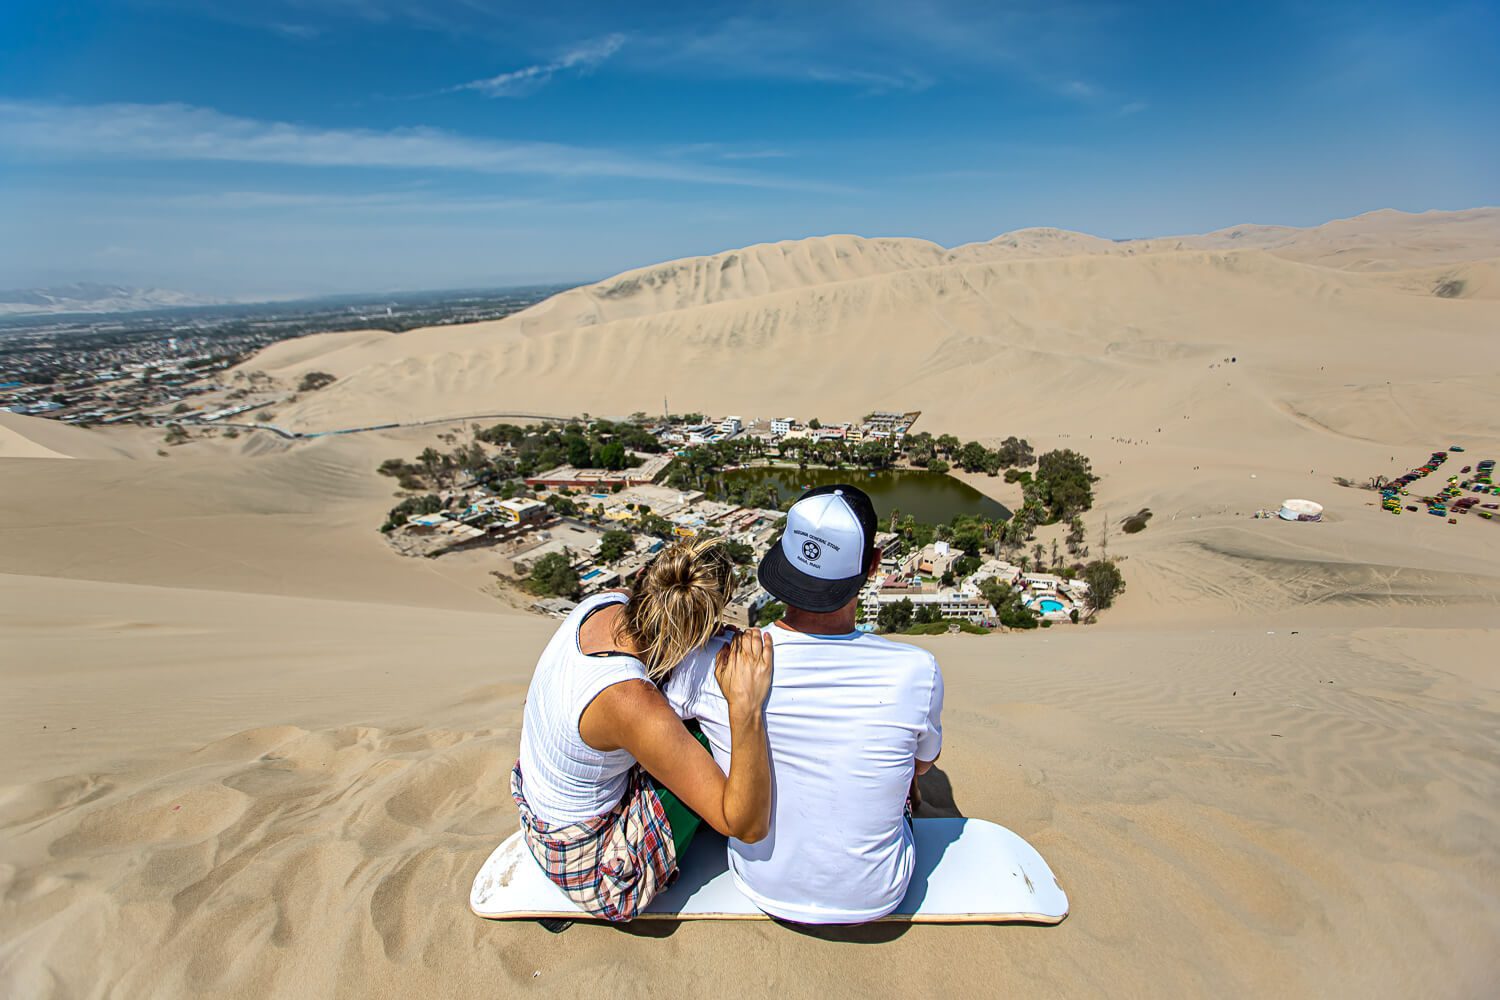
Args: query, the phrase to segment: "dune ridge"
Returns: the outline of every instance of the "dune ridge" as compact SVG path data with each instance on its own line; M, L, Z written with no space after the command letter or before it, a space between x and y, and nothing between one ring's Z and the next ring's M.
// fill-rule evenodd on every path
M600 411L657 410L664 394L689 409L716 403L741 410L773 393L783 409L853 410L881 397L897 407L938 400L934 416L959 433L983 433L977 414L997 382L1020 412L1034 412L1066 391L1080 400L1103 398L1130 375L1122 365L1137 344L1163 358L1248 357L1308 373L1311 360L1349 365L1372 339L1400 355L1388 369L1365 366L1365 379L1383 382L1391 370L1440 377L1451 373L1412 332L1443 338L1467 364L1488 357L1489 311L1472 298L1492 296L1500 241L1500 209L1426 216L1375 213L1347 221L1364 244L1385 233L1384 259L1400 258L1404 271L1369 271L1363 250L1341 260L1353 271L1308 262L1328 258L1341 222L1259 240L1271 249L1236 249L1233 235L1116 244L1053 230L1031 230L951 251L924 241L837 236L768 244L641 269L558 295L512 317L488 323L422 330L356 344L336 352L346 372L340 382L281 411L279 422L306 431L355 426L383 418L422 419L486 412L499 400L540 412L556 412L560 387L588 385ZM758 356L783 352L790 358L836 350L840 365L760 365ZM756 380L773 382L744 389L747 356ZM1434 295L1440 285L1460 281L1453 298Z

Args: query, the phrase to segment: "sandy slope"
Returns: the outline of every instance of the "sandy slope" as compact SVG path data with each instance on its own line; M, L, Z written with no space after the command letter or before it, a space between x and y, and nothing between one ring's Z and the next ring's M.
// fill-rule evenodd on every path
M529 987L550 995L660 995L664 988L799 996L1036 991L1046 995L1478 995L1494 971L1496 855L1489 829L1500 759L1495 682L1463 676L1463 662L1491 635L1385 629L1094 629L983 642L932 640L950 680L949 745L928 797L933 811L999 818L1038 845L1067 884L1075 914L1059 929L960 927L803 935L775 925L683 925L665 939L580 925L558 939L531 925L488 925L467 914L462 891L489 849L515 826L505 784L531 661L497 650L538 648L549 630L542 619L2 577L7 634L16 653L0 746L20 767L0 801L5 834L3 975L16 995L89 992L106 984L122 995L501 995Z
M150 454L126 435L115 434L107 437L78 428L37 417L28 417L0 410L0 458L81 458L114 459Z
M373 530L392 497L375 464L419 449L433 429L287 443L259 434L156 451L156 441L0 415L0 669L8 696L0 706L0 987L6 995L456 995L704 992L796 995L1483 995L1499 944L1500 693L1491 668L1500 603L1500 525L1382 514L1368 492L1332 486L1331 477L1398 473L1449 442L1500 458L1496 217L1492 211L1416 216L1380 212L1305 232L1253 228L1132 245L1037 229L950 251L919 241L840 238L765 246L628 273L496 323L402 334L339 334L276 345L249 365L290 377L315 367L341 377L283 414L309 428L480 409L617 412L671 405L838 415L879 405L919 406L929 429L1081 448L1103 476L1089 544L1102 548L1098 524L1148 505L1157 513L1143 534L1108 538L1130 581L1122 603L1094 628L930 641L948 676L947 746L928 808L1003 821L1040 848L1067 884L1075 912L1060 928L933 927L805 934L771 924L683 925L664 937L579 925L562 936L470 918L463 897L478 862L516 823L506 790L526 680L551 626L484 595L484 557L415 562L390 555ZM1323 525L1254 521L1245 515L1295 494L1327 504ZM786 352L850 348L846 363L787 370ZM1435 280L1468 275L1460 298L1433 297Z

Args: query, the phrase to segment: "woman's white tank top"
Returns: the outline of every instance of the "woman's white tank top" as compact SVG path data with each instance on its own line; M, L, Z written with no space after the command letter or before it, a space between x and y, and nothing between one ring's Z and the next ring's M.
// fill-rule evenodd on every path
M627 680L649 680L643 662L627 654L589 656L581 651L578 632L585 617L595 609L628 600L624 594L612 593L587 598L566 618L541 655L529 688L524 710L520 750L520 762L527 804L536 817L548 823L571 823L593 818L612 810L624 794L635 759L626 749L602 752L589 746L579 734L580 715L604 688Z

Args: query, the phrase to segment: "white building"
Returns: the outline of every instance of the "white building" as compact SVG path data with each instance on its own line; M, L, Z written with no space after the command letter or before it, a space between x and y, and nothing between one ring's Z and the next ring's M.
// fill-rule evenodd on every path
M862 599L863 620L868 623L876 623L881 606L908 600L918 609L926 605L936 605L942 619L958 619L979 624L994 621L997 615L994 607L981 597L968 594L956 589L949 588L937 592L925 593L912 592L898 589L873 591L871 598Z
M719 425L719 431L726 436L731 436L740 432L744 427L741 417L737 416L728 416L721 421Z
M1003 560L991 559L986 561L972 574L965 581L966 585L976 586L983 581L990 579L996 579L1005 584L1014 588L1019 588L1023 583L1023 574L1020 568Z
M1029 572L1024 575L1023 581L1026 588L1036 593L1055 593L1064 582L1062 577L1052 574L1036 572Z
M771 422L771 430L773 435L779 437L787 435L792 429L795 423L794 418L786 417L773 419Z

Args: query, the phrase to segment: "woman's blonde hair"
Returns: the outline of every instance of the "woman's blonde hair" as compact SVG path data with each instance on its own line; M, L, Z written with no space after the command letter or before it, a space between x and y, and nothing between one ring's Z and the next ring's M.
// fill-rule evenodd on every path
M733 562L716 539L682 541L669 546L645 567L618 621L617 628L622 637L630 639L653 682L661 683L692 650L707 642L719 630L721 614L734 590Z

